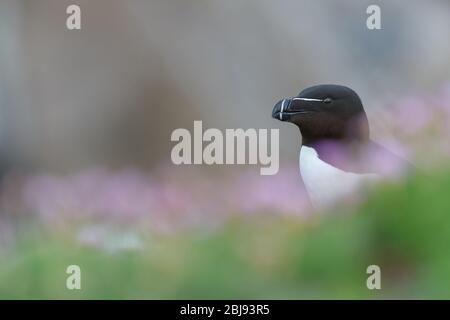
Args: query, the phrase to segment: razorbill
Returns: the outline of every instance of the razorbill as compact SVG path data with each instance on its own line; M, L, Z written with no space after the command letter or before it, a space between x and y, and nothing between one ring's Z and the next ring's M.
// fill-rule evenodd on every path
M366 185L378 180L383 177L402 174L408 166L407 162L370 139L369 130L369 123L360 98L352 89L339 85L317 85L304 89L297 97L281 99L273 108L272 117L281 121L293 123L300 129L302 140L299 159L300 173L313 206L318 209L327 208L344 199L351 199L351 196L363 189Z

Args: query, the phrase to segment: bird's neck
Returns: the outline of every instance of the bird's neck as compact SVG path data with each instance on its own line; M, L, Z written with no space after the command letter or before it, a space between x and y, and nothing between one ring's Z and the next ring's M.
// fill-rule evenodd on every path
M320 159L342 170L352 172L363 172L362 165L363 165L362 160L364 158L366 147L369 141L363 140L343 140L331 139L329 140L325 139L312 142L304 145L314 149L317 153Z

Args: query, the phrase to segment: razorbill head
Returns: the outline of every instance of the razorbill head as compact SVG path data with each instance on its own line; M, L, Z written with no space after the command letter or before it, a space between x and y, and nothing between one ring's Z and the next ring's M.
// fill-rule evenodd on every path
M314 208L325 208L335 204L341 200L348 199L363 190L364 186L378 180L383 176L391 176L403 171L406 162L370 139L369 123L360 98L352 89L339 85L317 85L305 89L296 97L282 99L273 108L272 117L281 121L295 124L300 130L302 138L302 143L300 151L300 173Z

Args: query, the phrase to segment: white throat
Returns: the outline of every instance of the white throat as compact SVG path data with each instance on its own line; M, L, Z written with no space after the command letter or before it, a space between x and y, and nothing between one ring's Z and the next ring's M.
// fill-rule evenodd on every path
M344 171L331 165L320 159L316 150L310 147L302 146L300 152L300 157L299 162L301 175L312 204L317 209L322 209L330 207L335 204L350 197L357 196L362 187L373 181L378 180L379 176L375 174L358 174Z

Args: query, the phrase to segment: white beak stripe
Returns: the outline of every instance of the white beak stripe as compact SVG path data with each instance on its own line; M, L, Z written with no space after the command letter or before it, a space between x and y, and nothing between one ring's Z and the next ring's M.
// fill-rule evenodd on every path
M310 101L315 101L321 102L325 101L321 99L307 98L294 98L291 100L295 100Z
M284 110L286 99L283 99L281 107L279 117L280 115L280 120L282 120L282 115Z

